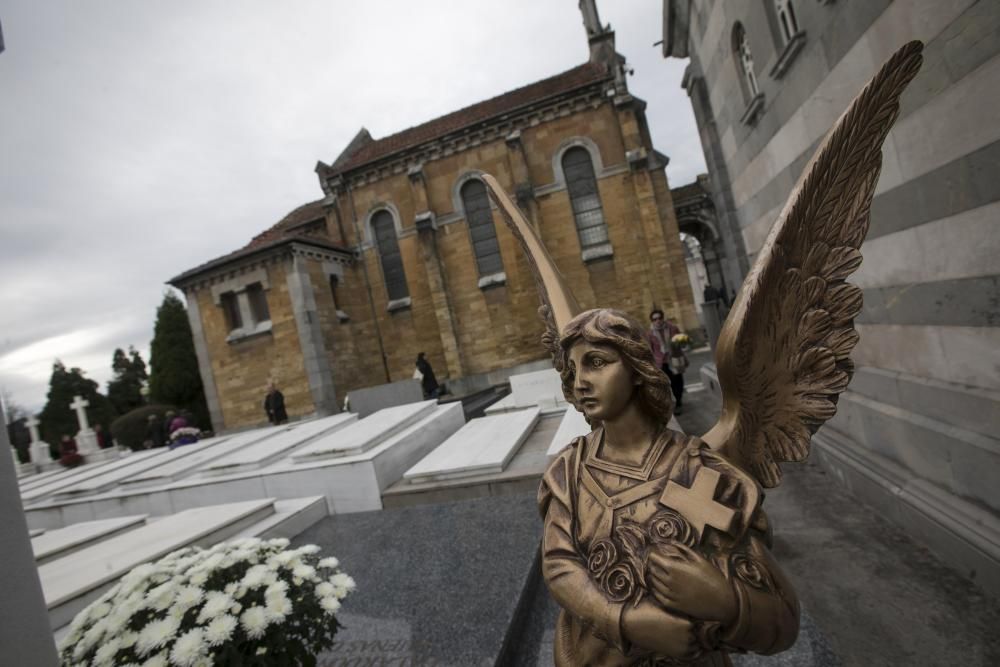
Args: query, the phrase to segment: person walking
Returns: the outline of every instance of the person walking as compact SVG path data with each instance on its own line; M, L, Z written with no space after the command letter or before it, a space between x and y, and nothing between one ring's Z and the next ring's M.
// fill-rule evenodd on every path
M650 314L651 326L646 336L653 354L656 365L661 368L670 380L671 388L674 399L674 413L678 415L683 413L682 403L684 384L683 372L687 367L687 359L680 345L673 345L672 338L680 333L679 328L664 316L664 312L656 307Z
M264 402L264 408L270 423L277 425L283 424L288 421L288 417L285 406L283 394L277 388L275 382L269 381L267 388L267 393Z

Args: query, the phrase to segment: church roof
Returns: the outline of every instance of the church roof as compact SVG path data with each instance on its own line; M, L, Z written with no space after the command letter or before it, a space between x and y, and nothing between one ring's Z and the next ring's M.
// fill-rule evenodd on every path
M318 220L325 220L322 200L317 200L298 207L290 212L274 225L256 236L242 248L204 263L177 276L167 282L176 286L196 276L225 265L233 261L247 257L290 242L306 243L328 250L346 252L350 251L324 237L309 233L302 226Z
M329 169L333 174L342 173L446 135L518 110L548 99L594 84L611 76L603 65L589 62L559 74L516 89L380 139L373 139L363 127ZM183 283L196 276L234 261L292 241L307 243L331 250L350 252L345 248L303 228L309 223L324 218L323 200L319 199L302 205L291 211L278 222L252 239L240 249L212 260L172 278L169 283L175 285Z
M331 173L343 173L391 155L451 133L536 103L595 83L611 76L603 65L588 62L562 73L516 89L377 140L358 141L358 136L351 144L357 147L350 154L342 154L331 167ZM348 153L352 146L343 151Z

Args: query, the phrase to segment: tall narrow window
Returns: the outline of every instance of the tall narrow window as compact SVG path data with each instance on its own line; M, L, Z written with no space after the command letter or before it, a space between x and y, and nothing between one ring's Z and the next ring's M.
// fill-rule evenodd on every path
M225 292L220 296L221 303L229 331L233 331L242 327L243 324L236 293L234 292Z
M749 100L755 97L760 93L755 73L753 60L746 32L741 24L737 23L734 28L733 38L734 52L737 62L737 67L743 79L745 91Z
M570 197L581 248L585 249L608 243L608 233L602 211L594 169L589 152L581 147L574 147L567 150L562 157L562 165L567 187Z
M386 210L380 210L371 218L371 226L381 263L387 294L390 301L406 298L409 294L392 214Z
M503 264L487 192L484 184L479 179L471 179L462 186L460 192L480 277L503 272Z
M339 277L335 274L329 274L329 281L331 294L335 310L340 310L340 305L338 297Z
M774 0L776 13L782 38L783 38L783 44L788 44L799 31L798 25L793 6L792 0Z
M271 320L270 318L266 296L260 283L255 283L247 286L246 291L251 313L255 324Z

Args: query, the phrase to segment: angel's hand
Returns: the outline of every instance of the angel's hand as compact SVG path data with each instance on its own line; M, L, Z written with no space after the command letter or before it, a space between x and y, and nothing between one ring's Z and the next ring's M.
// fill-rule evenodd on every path
M647 600L643 600L638 605L626 604L622 617L622 626L625 637L632 643L657 654L681 660L688 660L694 658L700 650L692 622L688 620L669 613Z
M731 586L720 570L701 554L687 546L678 544L651 551L647 561L647 578L652 596L663 606L683 613L697 619L718 621L725 626L735 621L738 611L738 602Z

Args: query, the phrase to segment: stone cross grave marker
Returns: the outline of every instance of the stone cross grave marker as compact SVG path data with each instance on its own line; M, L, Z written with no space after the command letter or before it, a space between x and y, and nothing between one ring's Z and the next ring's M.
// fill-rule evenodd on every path
M80 430L76 437L79 453L84 455L98 451L96 435L90 427L85 409L90 403L82 397L77 395L69 406L76 411L76 415L80 426Z
M49 448L48 443L42 442L38 428L41 422L33 415L26 420L26 426L28 427L31 439L30 450L31 461L35 464L40 464L49 461Z

